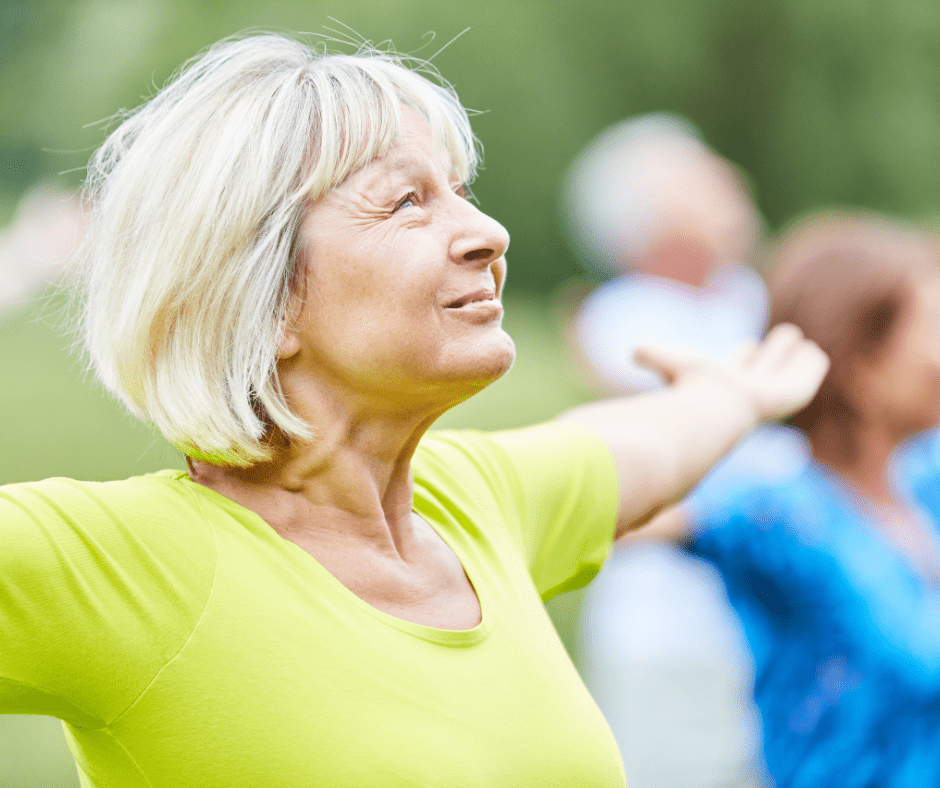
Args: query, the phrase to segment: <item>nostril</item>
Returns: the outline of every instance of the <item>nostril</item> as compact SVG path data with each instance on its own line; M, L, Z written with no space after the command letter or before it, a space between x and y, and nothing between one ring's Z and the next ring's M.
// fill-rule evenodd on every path
M468 262L473 262L489 258L494 255L494 250L487 248L478 248L463 255L464 259Z

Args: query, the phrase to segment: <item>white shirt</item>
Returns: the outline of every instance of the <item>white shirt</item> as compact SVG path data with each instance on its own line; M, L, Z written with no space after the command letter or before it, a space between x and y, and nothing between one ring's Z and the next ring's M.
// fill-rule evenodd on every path
M636 366L632 361L633 350L642 345L655 345L666 349L693 353L709 358L722 358L747 341L758 339L763 332L767 317L767 296L762 280L753 270L738 264L721 269L703 289L651 275L636 273L616 278L598 288L586 298L576 319L575 332L580 349L593 368L607 380L629 390L642 391L659 387L662 383L654 373Z

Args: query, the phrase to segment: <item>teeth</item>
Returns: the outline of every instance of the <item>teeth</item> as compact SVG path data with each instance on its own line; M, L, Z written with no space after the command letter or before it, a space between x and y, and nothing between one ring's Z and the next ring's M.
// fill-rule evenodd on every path
M489 294L475 294L463 297L450 304L448 308L460 308L469 304L489 301L494 299L494 296Z

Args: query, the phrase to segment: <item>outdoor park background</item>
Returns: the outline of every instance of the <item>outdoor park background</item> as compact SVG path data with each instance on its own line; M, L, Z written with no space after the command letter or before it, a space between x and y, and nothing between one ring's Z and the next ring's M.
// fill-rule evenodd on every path
M547 3L534 0L485 0L447 4L434 0L232 0L220 3L167 0L0 0L0 228L12 220L22 193L40 181L78 187L84 163L105 134L104 119L152 94L185 59L221 37L251 28L352 38L393 42L400 51L428 58L457 36L433 61L477 115L473 125L485 148L485 166L473 189L483 209L504 223L512 234L506 325L518 344L519 360L507 377L445 417L442 426L493 429L541 421L592 395L573 364L557 321L567 282L590 275L567 244L557 205L564 169L580 147L610 123L640 111L667 110L687 115L718 151L743 167L772 231L803 212L828 205L859 205L933 222L940 220L940 4L929 0L589 0ZM0 317L0 484L61 474L84 478L114 478L180 464L181 457L155 433L126 415L89 380L53 326L58 302L36 297ZM8 788L78 785L55 722L41 718L0 718L0 785ZM573 629L578 595L568 595L550 608L577 662Z

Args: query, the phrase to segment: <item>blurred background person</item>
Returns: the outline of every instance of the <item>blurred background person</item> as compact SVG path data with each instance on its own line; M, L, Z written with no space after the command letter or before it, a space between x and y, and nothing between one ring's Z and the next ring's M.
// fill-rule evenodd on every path
M615 276L583 299L567 329L576 351L604 394L637 393L659 387L662 383L631 360L637 347L652 344L718 359L764 333L768 300L763 282L751 265L761 238L762 222L746 184L736 167L709 148L692 125L675 115L653 114L628 119L603 132L571 164L562 201L572 237L583 260L597 272ZM716 572L698 560L663 542L620 545L584 600L582 663L585 678L614 731L636 788L748 785L760 778L759 747L750 696L750 663L738 625ZM743 444L721 466L717 474L724 485L731 476L760 472L773 475L802 458L802 446L787 433L768 428Z
M40 184L27 191L19 203L13 222L0 233L0 310L25 303L31 296L57 278L62 268L76 251L84 231L85 222L77 195L62 188L46 184Z
M940 470L933 431L940 422L940 246L935 235L863 213L821 214L795 225L776 246L770 268L771 322L792 321L830 354L832 366L814 401L788 421L808 438L812 459L785 479L757 479L699 495L638 531L639 538L668 538L684 543L691 554L707 560L720 572L743 626L755 663L755 699L760 710L766 763L776 788L845 787L909 788L940 784Z
M675 350L692 351L705 357L720 358L744 341L757 338L763 331L766 319L766 293L760 277L750 266L761 233L761 221L746 184L734 166L708 148L692 125L678 116L660 113L631 118L609 128L587 146L570 167L563 199L571 236L582 259L597 273L614 276L585 299L573 327L579 349L609 393L632 393L661 387L658 376L632 363L633 350L653 341Z

